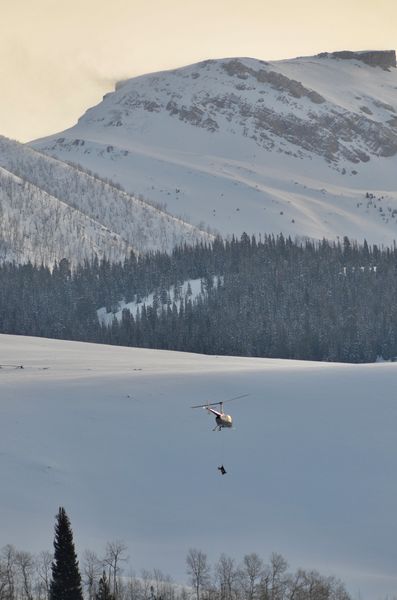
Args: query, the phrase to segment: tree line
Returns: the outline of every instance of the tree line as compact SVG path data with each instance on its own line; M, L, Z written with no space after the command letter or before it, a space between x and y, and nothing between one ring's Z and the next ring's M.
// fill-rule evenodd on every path
M242 238L178 246L171 253L152 252L141 255L131 253L123 262L113 263L106 259L87 261L73 269L65 258L52 268L30 264L20 265L10 263L0 266L0 332L151 348L169 349L202 353L348 362L373 362L379 357L393 360L397 353L397 248L355 243L346 238L337 242L300 240L270 235L258 238L243 233ZM116 312L120 300L138 303L138 311L124 310L121 317L105 323L98 319L97 310L101 307ZM194 296L191 291L182 292L182 283L201 279L201 292ZM147 305L144 300L150 293L154 295L153 303Z
M288 563L281 554L273 553L266 564L257 553L246 554L240 563L223 553L212 567L208 561L207 556L203 551L192 548L188 551L185 562L188 585L182 587L158 569L142 571L140 576L126 572L127 547L120 541L107 544L105 555L100 559L92 550L84 553L81 570L76 554L71 524L65 509L60 507L56 517L53 553L43 551L38 557L24 551L18 551L11 545L4 546L0 554L0 600L210 600L351 600L343 582L332 576L325 576L314 570L299 569L293 573L288 570Z

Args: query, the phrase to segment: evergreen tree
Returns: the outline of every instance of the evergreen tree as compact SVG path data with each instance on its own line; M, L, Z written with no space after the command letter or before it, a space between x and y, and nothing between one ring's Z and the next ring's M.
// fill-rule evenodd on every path
M96 599L97 600L114 600L114 595L110 593L110 588L108 580L106 576L105 572L104 570L101 578L100 578L98 587L98 591L95 597Z
M73 539L73 535L69 519L65 512L64 508L60 507L56 519L54 545L54 559L52 565L52 578L50 586L50 600L83 600L81 580Z

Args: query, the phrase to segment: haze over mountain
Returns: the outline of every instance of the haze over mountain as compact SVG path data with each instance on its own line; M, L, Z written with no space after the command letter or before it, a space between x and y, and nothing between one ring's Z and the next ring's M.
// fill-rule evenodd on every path
M397 233L397 193L395 189L395 170L397 166L397 73L395 51L326 52L317 56L269 62L248 58L232 58L206 61L179 69L147 75L121 82L100 104L88 110L73 128L32 143L33 147L64 160L80 164L123 185L128 191L167 205L168 210L194 223L204 222L224 234L270 232L333 238L344 235L374 243L392 243Z

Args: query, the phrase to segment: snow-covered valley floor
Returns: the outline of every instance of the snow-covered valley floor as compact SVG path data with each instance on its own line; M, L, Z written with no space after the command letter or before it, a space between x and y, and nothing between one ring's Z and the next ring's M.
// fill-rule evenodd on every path
M0 365L24 365L23 369L0 367L0 547L8 543L33 553L52 547L54 516L61 504L71 519L79 555L86 548L102 553L107 541L122 540L127 544L133 569L158 567L182 583L186 582L185 555L190 547L201 548L214 563L223 551L240 561L245 553L256 552L266 560L273 551L283 554L292 567L314 568L343 579L354 597L373 599L397 594L397 519L397 437L396 364L346 365L232 357L219 357L0 335ZM234 416L235 430L212 432L213 420L200 410L191 410L191 405L226 399L243 393L250 396L224 406ZM223 462L228 472L223 478L216 467Z

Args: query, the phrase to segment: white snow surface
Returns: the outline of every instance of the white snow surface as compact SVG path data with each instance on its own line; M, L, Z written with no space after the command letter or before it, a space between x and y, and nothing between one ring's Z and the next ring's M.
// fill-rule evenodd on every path
M396 187L397 147L397 70L370 66L359 60L341 60L333 58L304 57L291 60L267 62L246 58L212 60L175 70L142 76L119 83L114 92L106 95L101 103L87 111L75 126L63 132L31 143L34 147L67 161L78 163L123 185L128 191L167 205L169 211L195 224L204 223L223 234L258 233L276 233L334 239L344 235L362 241L390 244L397 238L397 194ZM374 198L365 198L368 191Z
M0 479L2 483L0 521L1 543L36 552L52 547L54 516L61 504L70 516L79 553L88 548L102 553L107 541L125 540L134 570L158 567L185 583L185 556L189 547L201 548L214 563L223 551L239 560L247 553L257 552L267 560L272 550L284 554L292 567L312 568L343 578L353 596L371 600L395 595L397 587L396 564L397 455L396 450L397 406L395 395L397 364L346 365L235 357L206 356L174 352L104 346L83 343L0 335ZM234 420L235 430L212 432L213 420L203 411L190 409L191 405L230 398L242 393L250 396L226 405ZM223 478L216 469L223 462L228 472ZM3 365L23 364L23 370Z
M181 298L185 299L190 299L193 303L200 295L203 296L203 288L201 279L184 281L181 285L177 293L174 285L167 291L167 302L161 304L160 290L157 290L147 296L142 298L138 301L136 297L134 301L128 302L122 300L118 302L113 306L111 311L107 311L106 307L102 307L97 310L97 315L100 323L105 325L110 326L114 318L119 321L122 321L123 310L128 310L134 318L135 318L143 306L152 308L155 302L159 313L163 307L165 311L168 305L175 301L175 304L179 311L181 302ZM215 277L214 284L216 284Z
M201 240L208 241L212 236L154 206L62 161L52 158L23 145L0 136L0 261L33 262L51 265L65 257L75 264L94 257L102 258L106 256L110 261L122 261L133 250L137 253L153 250L170 251L181 242L194 243Z

